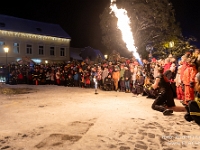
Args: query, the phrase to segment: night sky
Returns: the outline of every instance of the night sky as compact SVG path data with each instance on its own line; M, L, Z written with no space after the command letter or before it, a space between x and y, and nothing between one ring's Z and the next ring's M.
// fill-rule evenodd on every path
M100 21L99 16L103 11L106 6L110 3L110 0L47 0L43 0L37 1L39 0L29 1L12 1L8 0L3 2L0 6L0 14L8 15L21 18L28 19L45 22L58 24L72 37L71 43L71 47L80 48L90 46L96 49L100 49L102 52L106 49L101 43L101 32L99 24ZM193 35L200 41L200 7L199 9L200 4L199 0L170 0L173 4L176 14L176 18L180 25L182 29L184 36L188 36Z

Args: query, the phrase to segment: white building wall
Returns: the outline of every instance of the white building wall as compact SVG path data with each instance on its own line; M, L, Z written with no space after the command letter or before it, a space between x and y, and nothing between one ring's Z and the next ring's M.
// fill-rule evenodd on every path
M15 34L10 34L6 32L5 33L0 32L0 42L4 42L4 45L0 45L0 64L5 64L6 62L6 55L4 51L3 47L7 46L9 49L9 51L7 55L7 62L9 63L13 63L20 59L22 59L22 57L28 57L31 59L36 59L41 60L41 63L44 63L46 59L49 63L52 62L65 61L69 61L70 59L69 53L70 47L70 39L61 39L53 40L52 37L48 39L48 37L39 38L41 37L37 35L35 36L29 36L25 34L22 36L18 36ZM32 54L27 54L26 49L26 45L28 44L32 45ZM15 53L14 50L14 43L19 43L19 54ZM44 46L44 53L43 55L39 55L39 45ZM50 53L50 47L55 47L55 56L51 56ZM65 48L65 56L60 56L60 48Z

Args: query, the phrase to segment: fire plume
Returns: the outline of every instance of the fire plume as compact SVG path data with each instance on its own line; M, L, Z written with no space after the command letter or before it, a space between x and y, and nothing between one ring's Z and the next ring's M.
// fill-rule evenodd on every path
M111 0L111 3L110 8L112 13L113 11L118 20L117 25L119 29L120 29L122 34L122 38L125 43L128 50L132 52L135 57L135 58L140 60L140 57L138 53L137 52L137 48L133 45L135 45L133 36L130 25L131 21L130 23L130 18L128 17L127 12L125 9L118 9L116 4L116 0Z

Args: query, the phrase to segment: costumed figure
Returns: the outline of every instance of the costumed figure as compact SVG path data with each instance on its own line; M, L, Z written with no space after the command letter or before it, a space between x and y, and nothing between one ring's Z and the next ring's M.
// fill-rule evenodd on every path
M193 63L191 58L188 58L187 61L187 67L185 71L184 70L183 79L184 89L185 95L183 103L183 105L187 105L190 100L194 100L194 90L195 80L195 76L197 73L196 65Z
M180 100L184 100L184 94L182 90L182 86L181 77L180 73L181 73L182 64L180 60L179 62L179 66L176 74L175 80L174 80L176 85L176 89L177 99Z
M165 107L173 107L175 106L175 102L174 101L172 89L170 88L170 84L169 82L163 74L163 68L161 67L159 68L158 69L158 75L155 79L155 81L152 85L153 90L154 89L158 89L158 94L152 105L152 109L155 110L162 112L163 112L163 115L169 115L173 113L173 111L172 109L168 109Z
M176 67L175 63L172 63L169 69L164 72L164 76L168 79L170 83L170 87L172 88L174 98L178 97L177 96L176 91L176 87L174 79L175 79L176 75Z
M169 70L171 65L171 62L169 57L165 59L164 68L164 74L165 72L165 71Z
M142 95L144 90L144 81L145 79L143 75L142 71L139 70L137 73L136 80L134 86L133 90L134 89L133 91L132 89L133 94L138 95Z
M113 82L112 76L109 72L108 76L104 79L104 85L103 89L106 91L112 91L113 89L113 85L114 87Z
M144 91L147 96L146 98L150 98L155 99L158 93L158 89L153 89L152 86L153 82L152 84L150 77L146 76L145 78L144 85Z
M190 122L191 121L195 121L199 126L200 124L200 73L197 73L195 79L195 97L193 101L189 101L188 103L189 104L185 106L185 107L187 111L187 112L184 117L186 120Z
M187 65L187 61L186 63L187 58L188 58L186 54L182 56L181 59L181 65L182 63L180 70L180 77L182 89L180 89L180 91L182 96L183 102L185 98L185 95L184 90L185 92L184 87L185 87L183 81L183 77L185 69L186 71Z
M112 76L114 84L114 90L117 91L118 91L118 84L120 76L119 67L116 65L113 72L112 71Z

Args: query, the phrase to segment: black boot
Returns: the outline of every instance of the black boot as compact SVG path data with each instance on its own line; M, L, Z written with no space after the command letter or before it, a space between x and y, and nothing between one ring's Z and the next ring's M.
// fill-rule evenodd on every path
M186 113L184 116L185 120L189 122L192 121L193 121L193 119L189 113Z
M185 105L185 110L186 108L187 113L190 113L188 105Z
M169 109L165 109L167 110L163 111L163 115L171 115L173 112L173 110Z

